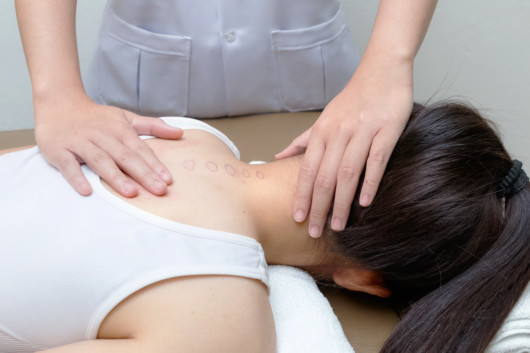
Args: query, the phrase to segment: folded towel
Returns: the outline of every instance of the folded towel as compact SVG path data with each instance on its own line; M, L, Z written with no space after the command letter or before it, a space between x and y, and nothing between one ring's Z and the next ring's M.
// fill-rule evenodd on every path
M331 353L354 353L353 349L347 340L341 326L328 301L322 294L311 276L302 270L288 266L269 266L270 288L270 300L276 327L278 353L318 353L322 352ZM486 353L530 353L530 283L485 352Z
M288 266L269 266L270 286L270 299L276 327L278 353L312 352L343 353L354 353L353 349L347 340L341 325L333 311L329 302L322 294L311 276L302 270ZM484 353L530 353L530 284L528 284L521 297ZM251 164L266 164L262 161L252 161Z
M288 266L269 266L270 294L270 301L275 321L277 338L277 353L319 353L323 352L330 353L354 353L353 349L349 343L338 319L334 313L329 302L322 294L311 276L302 270Z
M270 300L276 328L277 342L277 353L319 353L323 352L330 353L355 353L347 339L340 323L333 311L329 302L319 290L313 278L306 272L294 267L274 265L268 267L270 290ZM251 161L250 164L266 164L262 161Z

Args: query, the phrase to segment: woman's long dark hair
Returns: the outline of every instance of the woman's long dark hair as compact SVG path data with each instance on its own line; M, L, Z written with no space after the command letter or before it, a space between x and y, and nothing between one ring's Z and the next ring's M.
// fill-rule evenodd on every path
M498 185L513 165L498 136L485 119L472 108L459 104L443 104L430 107L415 106L411 118L392 155L378 192L371 207L361 208L356 195L346 230L339 232L328 231L335 251L380 274L395 300L403 304L404 314L381 352L434 353L483 352L521 294L529 280L530 242L530 188L527 183L526 188L505 201L497 196Z

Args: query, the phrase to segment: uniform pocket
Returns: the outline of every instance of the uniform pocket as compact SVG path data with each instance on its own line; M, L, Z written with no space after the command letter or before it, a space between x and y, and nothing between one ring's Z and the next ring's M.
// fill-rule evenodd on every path
M359 62L359 58L356 51L341 8L340 8L334 17L328 21L315 26L302 29L290 30L281 30L272 32L272 46L275 56L281 94L281 104L284 110L292 111L321 109L337 94L343 89L353 74Z
M191 48L191 39L186 37L154 33L127 23L109 11L103 28L96 59L96 64L99 100L106 104L120 107L134 111L144 115L186 115L188 100L189 67Z

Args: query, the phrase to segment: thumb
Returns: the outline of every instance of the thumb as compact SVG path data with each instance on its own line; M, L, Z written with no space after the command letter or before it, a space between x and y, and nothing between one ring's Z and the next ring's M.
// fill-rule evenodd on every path
M294 156L304 153L309 143L312 128L311 127L292 141L289 146L288 146L282 151L275 155L276 160L282 159Z
M136 131L140 135L147 135L154 136L165 139L177 139L181 138L183 134L183 129L169 125L159 118L145 117L134 114L130 114L129 117L131 124Z

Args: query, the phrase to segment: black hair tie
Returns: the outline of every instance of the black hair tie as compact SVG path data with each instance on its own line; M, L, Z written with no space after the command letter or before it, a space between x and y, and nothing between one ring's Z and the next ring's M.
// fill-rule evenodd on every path
M514 160L513 166L511 168L509 172L500 183L497 190L497 196L502 199L503 197L507 199L522 190L527 186L529 182L529 178L525 172L522 168L522 163L518 160Z

